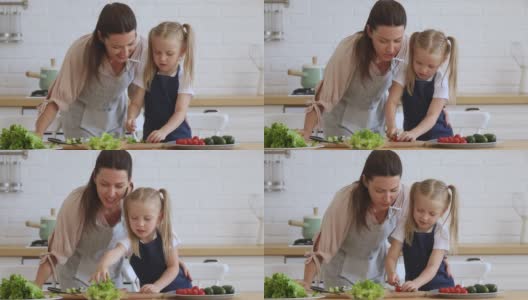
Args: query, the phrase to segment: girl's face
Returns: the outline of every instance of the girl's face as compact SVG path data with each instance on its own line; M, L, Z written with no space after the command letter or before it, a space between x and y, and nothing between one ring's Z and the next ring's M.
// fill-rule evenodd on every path
M441 64L442 64L443 60L442 56L438 53L428 53L428 51L424 49L419 48L415 48L414 55L413 64L413 68L416 75L418 79L427 80L433 76L437 71Z
M378 212L381 211L387 211L391 205L395 200L399 194L400 186L400 176L375 176L369 182L363 177L363 182L366 186L371 199L371 205L374 210Z
M159 72L163 75L170 75L177 70L179 60L182 54L181 42L175 38L165 38L158 36L152 36L152 48L153 58L154 62L157 67Z
M138 239L144 242L149 242L153 240L156 233L156 227L160 224L161 220L161 215L160 206L152 201L140 202L142 201L134 201L129 203L127 207L128 210L129 222L131 229Z
M119 170L108 168L101 168L97 174L96 174L94 179L98 196L104 208L112 210L120 207L121 201L125 196L131 184L129 180L128 175L126 170Z
M390 62L400 51L404 33L404 26L378 26L374 31L368 28L367 32L372 41L376 56L381 62Z
M441 201L435 201L423 195L418 191L413 195L414 199L414 204L413 217L416 225L418 229L422 231L426 231L430 230L433 226L444 213L446 209Z
M117 34L110 34L107 38L103 38L99 37L105 45L106 52L108 59L112 62L126 63L128 59L134 51L137 46L136 38L137 34L135 30L127 33Z

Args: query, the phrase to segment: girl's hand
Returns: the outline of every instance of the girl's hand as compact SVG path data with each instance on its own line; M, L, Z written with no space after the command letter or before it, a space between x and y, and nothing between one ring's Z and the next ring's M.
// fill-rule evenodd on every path
M390 285L395 286L399 285L400 280L398 275L395 273L391 274L388 274L387 277L387 281Z
M151 143L158 143L162 141L166 138L167 134L164 133L160 130L156 130L152 132L151 133L147 138L146 142Z
M108 271L108 268L100 266L98 266L96 271L91 277L89 281L89 282L92 281L99 282L104 281L108 279L110 279L110 275Z
M126 122L126 130L129 132L135 132L136 130L136 120L134 119L128 119Z
M386 134L387 138L389 138L391 140L398 140L398 129L394 127L387 127Z
M147 285L143 285L140 290L141 293L159 293L161 289L156 286L157 285L151 284L145 284Z
M411 131L404 131L398 138L399 141L403 141L410 142L416 141L416 140L418 136L414 133Z
M419 286L413 281L407 281L401 286L401 290L404 292L412 292L417 291L420 286Z
M190 273L188 269L181 259L179 262L180 267L182 270L186 278L188 278L191 282L192 280L192 278Z

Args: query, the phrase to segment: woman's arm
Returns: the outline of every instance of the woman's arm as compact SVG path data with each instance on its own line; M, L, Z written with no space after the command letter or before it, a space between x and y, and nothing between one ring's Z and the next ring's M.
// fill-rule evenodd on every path
M406 141L415 141L417 137L418 137L430 130L436 122L446 103L445 99L434 98L432 101L425 117L416 127L409 131L402 133L400 139Z
M432 280L437 273L446 252L445 250L433 249L431 255L425 268L418 277L411 281L405 282L402 286L402 291L415 291L419 289L419 288L427 283Z
M398 259L400 255L403 244L399 241L393 238L391 242L391 246L389 249L385 262L385 267L387 274L387 280L389 284L394 286L399 284L399 278L396 272L396 267Z
M136 126L135 121L144 105L144 101L145 91L143 88L133 85L134 89L132 94L130 98L130 102L127 113L126 130L130 132L134 132L136 130Z
M41 263L38 268L36 277L35 282L36 285L40 287L43 285L50 276L52 274L52 270L57 263L57 260L52 256L49 257L51 258ZM53 266L50 264L53 263Z
M121 258L125 255L127 250L123 244L118 243L116 247L106 252L100 261L97 266L96 271L91 277L90 281L94 280L97 282L104 281L110 277L108 270L110 266L118 262L120 258Z
M303 133L304 138L308 140L311 135L314 128L317 125L318 121L317 113L316 113L315 109L307 113L306 112L305 119ZM322 107L320 107L321 111L322 113Z
M44 133L46 130L54 120L57 114L59 109L58 105L54 102L49 102L46 106L44 110L39 116L36 122L35 128L36 126L35 132L38 136L43 137Z
M310 289L311 286L314 278L317 271L316 269L316 265L314 259L318 259L319 258L315 257L309 263L305 264L304 274L304 278L302 283L305 288L306 289Z
M179 93L177 97L176 103L175 110L173 114L168 121L163 127L158 130L153 131L147 138L147 142L155 143L160 142L165 139L165 137L181 125L185 118L192 96L191 94L183 94Z
M395 118L397 107L401 100L402 94L403 96L404 87L397 82L393 81L391 86L389 90L389 94L388 99L385 105L385 118L387 130L386 128L386 134L388 138L393 138L397 133L397 127L396 123Z
M177 276L179 272L179 264L178 251L175 246L171 252L170 258L167 261L167 269L163 273L159 279L152 284L148 284L141 287L140 292L157 293L159 292L171 283Z

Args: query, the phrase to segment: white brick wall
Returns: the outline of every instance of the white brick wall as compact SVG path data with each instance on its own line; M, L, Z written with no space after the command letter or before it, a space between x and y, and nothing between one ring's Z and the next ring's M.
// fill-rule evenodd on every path
M428 178L436 178L456 186L460 193L460 243L485 243L518 242L520 237L521 220L512 207L512 192L528 192L528 174L524 171L528 165L528 152L524 151L398 151L403 163L403 182L407 184ZM356 180L359 176L369 151L292 151L292 157L285 159L284 174L287 191L276 193L266 193L265 216L266 243L290 243L301 236L301 228L289 226L286 222L290 219L302 220L303 216L312 214L312 207L317 206L322 215L339 188Z
M146 37L151 28L163 21L170 20L191 24L196 32L197 46L195 90L197 94L256 94L258 72L248 56L249 46L253 44L263 44L263 1L255 0L202 0L198 1L178 0L123 0L132 7L136 15L139 33ZM40 71L40 67L49 65L49 59L53 57L57 58L57 63L61 64L67 49L75 39L92 31L95 26L100 10L109 0L76 0L72 1L58 0L30 1L28 10L23 10L22 23L24 38L22 43L0 45L0 95L27 94L38 88L38 80L25 77L25 70Z
M168 189L171 197L174 229L185 244L255 244L258 224L248 205L248 198L255 194L262 198L263 166L262 168L263 154L257 151L238 151L234 152L210 151L131 151L134 161L133 180L136 187L145 186ZM86 183L95 162L98 151L31 151L27 160L22 163L23 192L14 194L10 193L0 193L0 244L25 244L38 238L38 230L25 227L24 222L29 219L39 223L40 216L49 214L49 208L60 208L62 202L71 190Z
M434 0L430 1L407 0L401 1L406 10L408 19L407 34L428 28L435 28L455 37L459 42L459 93L517 93L520 79L520 69L510 55L510 42L514 40L524 41L528 48L528 29L526 21L528 14L528 2L520 0L513 1L481 0ZM374 1L314 0L290 0L290 7L284 9L284 29L286 36L284 41L276 42L266 42L265 47L265 80L267 94L281 94L288 93L301 86L299 77L287 76L287 68L301 69L302 65L311 61L311 56L318 55L320 63L326 64L339 41L350 34L362 30Z

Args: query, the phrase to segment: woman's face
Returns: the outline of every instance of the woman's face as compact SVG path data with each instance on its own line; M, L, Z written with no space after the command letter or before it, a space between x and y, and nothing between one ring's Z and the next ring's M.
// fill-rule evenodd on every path
M125 196L127 192L131 185L131 183L129 180L128 175L126 170L119 170L108 168L101 168L94 178L96 186L98 196L104 208L109 209L115 209L120 207L121 201Z
M371 31L370 26L367 30L369 37L371 38L376 55L379 61L384 62L389 62L399 53L404 34L404 26L379 26L375 29Z
M106 38L99 37L105 46L106 52L108 59L112 62L126 63L127 59L131 56L137 46L136 40L137 34L135 30L127 33L117 34L111 34Z
M371 205L374 210L378 211L387 211L391 205L395 200L399 193L400 187L400 176L375 176L370 180L365 179L367 178L363 178L363 182L367 188L371 199Z

